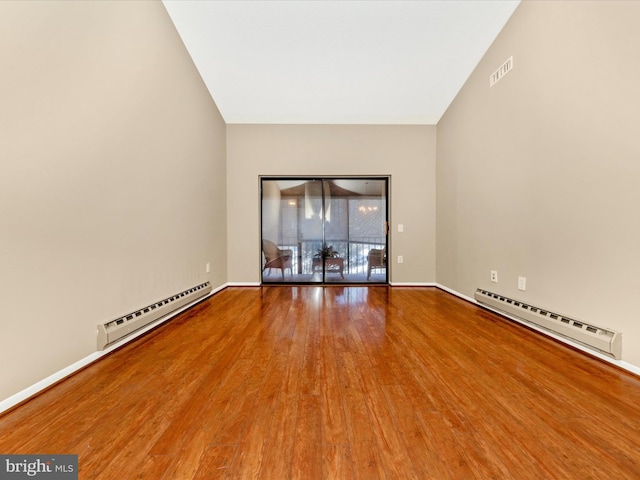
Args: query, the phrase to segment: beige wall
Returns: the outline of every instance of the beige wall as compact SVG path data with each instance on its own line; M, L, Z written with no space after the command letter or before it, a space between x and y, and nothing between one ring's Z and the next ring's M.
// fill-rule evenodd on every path
M227 125L228 168L228 208L229 282L260 282L259 211L259 175L391 175L390 198L390 218L392 225L390 243L392 260L391 281L395 283L419 283L434 282L435 275L435 126L277 125ZM398 265L395 261L397 255L404 255L404 263ZM397 233L397 223L404 223L404 233Z
M96 324L209 279L215 287L226 283L226 196L225 125L160 2L122 2L0 2L0 19L2 71L0 78L0 284L2 312L0 316L0 398L1 400L96 351ZM205 275L205 262L212 263L212 274Z
M637 130L640 107L640 59L636 48L640 43L640 2L550 2L526 1L521 4L438 125L437 172L437 282L470 296L478 286L623 332L623 360L640 366L640 322L636 301L640 287L640 278L637 273L640 262L638 209L640 204L640 137ZM512 54L515 68L490 90L489 75ZM527 276L527 292L517 291L517 275ZM499 270L499 284L489 283L490 269Z

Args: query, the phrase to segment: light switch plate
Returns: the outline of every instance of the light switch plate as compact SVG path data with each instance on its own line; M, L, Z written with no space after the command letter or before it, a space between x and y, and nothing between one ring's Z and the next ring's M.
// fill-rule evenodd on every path
M526 277L519 276L518 279L518 289L522 291L526 291Z

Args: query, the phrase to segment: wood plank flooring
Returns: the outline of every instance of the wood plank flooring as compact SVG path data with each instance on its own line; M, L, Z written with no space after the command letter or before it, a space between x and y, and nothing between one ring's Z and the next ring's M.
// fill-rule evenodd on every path
M80 479L412 479L461 480L474 479L640 479L640 379L571 349L434 288L275 286L259 288L228 288L0 418L0 453L78 453Z

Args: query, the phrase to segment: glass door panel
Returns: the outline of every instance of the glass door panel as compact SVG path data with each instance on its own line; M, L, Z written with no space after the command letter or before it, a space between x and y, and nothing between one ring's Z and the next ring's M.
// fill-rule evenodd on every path
M262 283L367 283L388 283L386 263L387 231L387 200L388 178L327 178L323 179L301 178L261 178L261 222L262 244L261 267Z
M349 271L364 275L366 282L388 283L387 254L387 233L388 229L387 204L387 179L366 179L361 187L362 195L349 198Z
M324 247L324 264L325 282L339 282L345 280L345 267L348 267L348 198L345 196L338 196L336 186L333 180L324 180L323 185L325 210L324 225L325 232Z
M318 264L316 256L323 246L324 224L323 191L322 193L323 185L321 180L307 180L304 184L304 195L301 199L302 205L298 212L298 222L300 226L298 240L300 247L300 265L298 281L309 283L321 283L323 279L322 263Z

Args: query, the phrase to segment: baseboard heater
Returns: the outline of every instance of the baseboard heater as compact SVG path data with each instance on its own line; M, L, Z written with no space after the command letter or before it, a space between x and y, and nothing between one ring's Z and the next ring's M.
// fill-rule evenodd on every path
M97 325L97 346L98 350L102 350L139 329L176 310L206 295L212 291L212 287L210 282L206 282L154 303L150 305L105 323Z
M602 353L617 359L621 359L622 341L622 333L576 320L560 314L494 293L478 288L475 293L476 301L560 335Z

